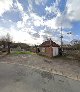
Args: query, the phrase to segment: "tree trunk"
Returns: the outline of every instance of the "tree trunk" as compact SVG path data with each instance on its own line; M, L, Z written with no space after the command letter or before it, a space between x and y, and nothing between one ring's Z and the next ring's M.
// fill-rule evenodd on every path
M8 42L8 53L6 54L10 54L10 42Z

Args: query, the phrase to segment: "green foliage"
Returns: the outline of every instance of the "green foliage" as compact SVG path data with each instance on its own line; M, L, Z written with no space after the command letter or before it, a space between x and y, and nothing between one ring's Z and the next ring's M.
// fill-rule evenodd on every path
M21 54L35 54L33 52L27 51L16 51L11 54L18 54L16 55Z

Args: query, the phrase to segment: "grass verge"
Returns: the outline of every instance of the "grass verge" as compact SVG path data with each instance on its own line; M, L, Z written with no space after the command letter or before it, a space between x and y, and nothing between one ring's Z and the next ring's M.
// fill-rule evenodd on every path
M13 54L17 55L22 54L29 54L30 55L35 54L35 53L28 51L15 51L10 54Z

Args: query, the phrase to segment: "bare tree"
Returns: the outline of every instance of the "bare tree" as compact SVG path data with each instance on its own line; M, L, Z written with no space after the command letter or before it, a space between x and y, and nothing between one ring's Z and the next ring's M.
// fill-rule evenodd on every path
M7 54L10 54L10 50L11 46L10 46L12 42L12 39L9 33L7 33L7 35L2 37L0 40L2 45L3 45L3 49L4 51L7 46Z
M8 50L7 48L7 54L10 54L10 50L11 46L10 46L12 42L12 39L9 33L6 35L6 38L7 46Z

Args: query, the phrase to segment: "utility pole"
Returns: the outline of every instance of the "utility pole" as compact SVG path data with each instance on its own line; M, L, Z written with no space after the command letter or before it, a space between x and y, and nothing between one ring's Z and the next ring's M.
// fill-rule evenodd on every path
M62 38L63 40L62 29L62 24L61 26L61 38L60 36L61 40L61 56L62 54L62 49L63 43Z
M62 32L62 26L61 29L61 50L62 48L62 37L63 39Z

